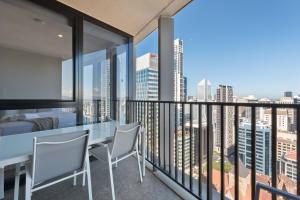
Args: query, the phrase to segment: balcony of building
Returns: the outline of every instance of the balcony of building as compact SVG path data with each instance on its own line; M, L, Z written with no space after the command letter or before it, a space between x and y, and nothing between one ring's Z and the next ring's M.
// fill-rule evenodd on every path
M136 122L140 122L145 134L145 138L139 137L138 142L141 151L143 141L145 146L147 168L143 183L138 182L138 175L135 157L120 163L114 170L116 199L204 199L212 200L219 199L254 199L257 182L294 194L300 194L300 148L296 148L300 143L300 104L296 102L288 103L268 102L251 102L193 101L188 101L180 96L184 88L174 92L175 85L183 85L184 77L174 77L174 23L173 16L187 5L191 0L152 0L120 1L112 2L91 0L85 1L73 1L69 0L51 1L25 0L23 1L0 1L0 142L7 139L48 129L61 130L65 128L116 121L121 124ZM158 28L158 40L159 56L150 53L145 56L153 58L157 68L150 70L153 91L146 90L138 78L147 74L136 72L147 67L136 68L135 45ZM74 186L70 180L33 194L32 199L88 199L87 188L80 185ZM111 199L111 190L107 163L95 159L91 156L92 187L94 199ZM9 200L14 198L14 165L5 166L0 159L0 187L0 197ZM274 199L275 195L265 191L260 191L260 199ZM47 128L36 127L36 119L48 120ZM19 197L24 200L24 175L22 175ZM286 134L283 128L293 133L287 143L281 135ZM0 158L6 157L6 153L0 145ZM228 86L219 86L226 92L233 93ZM148 92L154 100L145 99L143 95ZM22 147L13 141L9 146L15 146L16 150ZM261 123L263 117L268 124ZM182 41L176 40L179 46Z

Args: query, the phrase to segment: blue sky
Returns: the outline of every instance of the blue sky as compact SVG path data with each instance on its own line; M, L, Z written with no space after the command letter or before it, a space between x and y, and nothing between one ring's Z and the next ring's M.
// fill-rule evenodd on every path
M284 91L291 90L296 94L300 94L300 0L194 0L191 4L184 9L175 16L175 38L181 38L184 42L184 73L188 80L188 95L195 95L196 91L197 82L204 78L209 79L212 83L214 94L217 84L226 84L234 86L234 93L239 96L244 96L252 94L258 97L263 97L276 98L281 96ZM145 40L137 46L137 55L139 56L147 52L157 52L157 32L154 32Z

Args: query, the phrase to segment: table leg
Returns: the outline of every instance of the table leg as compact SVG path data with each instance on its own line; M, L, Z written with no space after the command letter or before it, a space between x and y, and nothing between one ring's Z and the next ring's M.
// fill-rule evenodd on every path
M142 147L142 171L144 177L145 175L145 162L146 158L145 155L146 157L145 148L145 130L142 130L141 133L142 145L141 143Z
M0 166L0 199L4 199L4 168L1 168Z

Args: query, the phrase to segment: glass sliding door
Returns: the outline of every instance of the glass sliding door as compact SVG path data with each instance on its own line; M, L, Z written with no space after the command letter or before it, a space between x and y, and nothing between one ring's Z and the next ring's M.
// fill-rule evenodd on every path
M46 129L62 128L76 125L77 117L74 97L74 82L73 33L74 26L73 18L38 5L26 0L22 0L6 1L0 0L0 100L1 104L0 115L0 137L26 133L34 131L40 131ZM6 102L17 102L14 108L3 106ZM37 127L35 123L39 120L44 122L44 127ZM21 102L32 102L23 107ZM39 105L33 105L35 101ZM59 106L65 103L67 103L63 106Z
M121 36L96 25L86 21L84 21L83 28L83 64L82 68L83 74L83 119L85 124L109 120L115 118L123 122L125 114L125 106L127 82L126 76L127 72L127 60L128 55L127 50L127 39ZM122 104L118 103L121 99ZM115 113L118 113L116 117Z
M116 47L117 59L117 71L116 69L117 74L116 97L117 118L121 123L125 123L126 119L126 100L128 96L128 48L128 44L123 44L125 45L120 45Z
M0 100L29 100L55 100L59 101L66 100L73 100L74 96L73 66L73 47L72 43L73 37L73 18L71 18L40 6L26 0L17 0L13 1L0 1L0 87Z

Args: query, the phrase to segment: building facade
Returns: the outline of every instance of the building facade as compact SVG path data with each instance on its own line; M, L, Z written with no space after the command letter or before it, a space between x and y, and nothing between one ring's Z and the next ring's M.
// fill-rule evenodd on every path
M197 101L206 102L210 101L212 100L211 87L211 82L209 80L205 79L204 79L200 81L197 86Z
M291 151L296 151L296 145L297 135L289 132L277 132L277 158L279 161L281 157L285 154L286 154Z
M153 101L158 100L158 54L148 53L144 55L137 58L136 63L136 96L138 100L148 100Z
M294 181L295 183L297 180L297 155L296 151L290 151L290 152L283 155L280 161L280 173L283 174Z
M257 122L256 125L256 171L259 173L266 175L271 175L271 127L261 122ZM243 122L240 124L239 131L239 139L238 137L239 145L239 153L241 161L243 162L246 167L250 169L251 167L251 123L249 122Z
M174 84L174 101L184 101L186 100L186 96L185 87L186 89L185 82L185 78L183 75L183 55L184 57L183 48L183 40L177 39L175 40L174 41L174 79L175 83Z
M215 141L215 145L217 149L221 147L221 129L225 128L224 129L225 138L224 149L225 147L224 152L226 156L227 156L233 153L234 137L234 126L233 122L234 118L234 108L229 106L225 106L224 109L224 119L223 117L224 123L224 127L221 127L221 110L220 106L216 106L216 112L215 117L216 115L216 122L215 120L216 125L215 136L216 134ZM216 101L219 102L233 102L233 90L232 86L221 85L217 88L216 97Z

